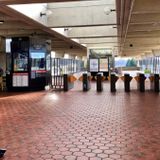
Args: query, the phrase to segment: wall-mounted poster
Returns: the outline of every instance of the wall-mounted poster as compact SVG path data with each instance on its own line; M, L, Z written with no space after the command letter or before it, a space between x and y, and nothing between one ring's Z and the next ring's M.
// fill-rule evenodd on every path
M99 68L99 66L98 59L90 59L90 66L89 64L90 68L90 72L98 72Z
M108 58L102 58L104 59L100 59L100 71L107 72L108 72Z

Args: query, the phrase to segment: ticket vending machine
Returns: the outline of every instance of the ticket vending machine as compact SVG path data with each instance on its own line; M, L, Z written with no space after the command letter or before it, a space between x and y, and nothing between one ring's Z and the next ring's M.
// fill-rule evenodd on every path
M44 46L34 47L30 45L30 41L29 37L23 37L21 38L12 38L11 47L11 64L10 71L7 71L6 78L7 85L7 89L10 91L32 90L39 90L44 89L44 88L47 84L47 80L48 74L46 62L47 52L45 47Z

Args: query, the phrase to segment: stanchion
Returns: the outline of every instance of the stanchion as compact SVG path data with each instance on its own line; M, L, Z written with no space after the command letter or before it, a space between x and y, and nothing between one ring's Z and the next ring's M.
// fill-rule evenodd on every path
M102 84L103 77L101 73L98 73L97 76L97 92L102 92L103 90L103 82Z
M116 83L118 79L118 78L115 74L111 74L110 79L110 88L111 92L116 92Z
M130 83L132 79L133 78L129 75L131 74L124 74L124 88L125 92L130 92Z

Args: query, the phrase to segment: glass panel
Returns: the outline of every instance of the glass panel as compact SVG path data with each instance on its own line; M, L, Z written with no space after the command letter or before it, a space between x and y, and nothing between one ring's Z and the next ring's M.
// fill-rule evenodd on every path
M28 71L28 53L26 52L22 52L24 53L13 53L14 67L14 71Z
M51 55L49 53L46 57L46 67L47 71L50 71L51 69L51 64L50 59L51 61Z
M41 70L45 70L45 53L43 52L32 52L30 53L31 59L31 69L32 71Z

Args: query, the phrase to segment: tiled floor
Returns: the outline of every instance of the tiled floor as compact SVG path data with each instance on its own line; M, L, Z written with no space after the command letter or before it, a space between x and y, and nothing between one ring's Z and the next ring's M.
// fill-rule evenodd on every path
M124 93L122 83L119 82L118 86L118 90L115 94L109 93L109 84L106 82L104 90L102 93L96 93L95 89L95 84L91 84L93 89L85 93L82 92L78 84L74 90L65 93L63 92L40 92L17 94L16 93L8 95L0 96L0 147L8 148L3 160L160 160L160 98L156 93L150 92L140 93L134 90L130 93Z

